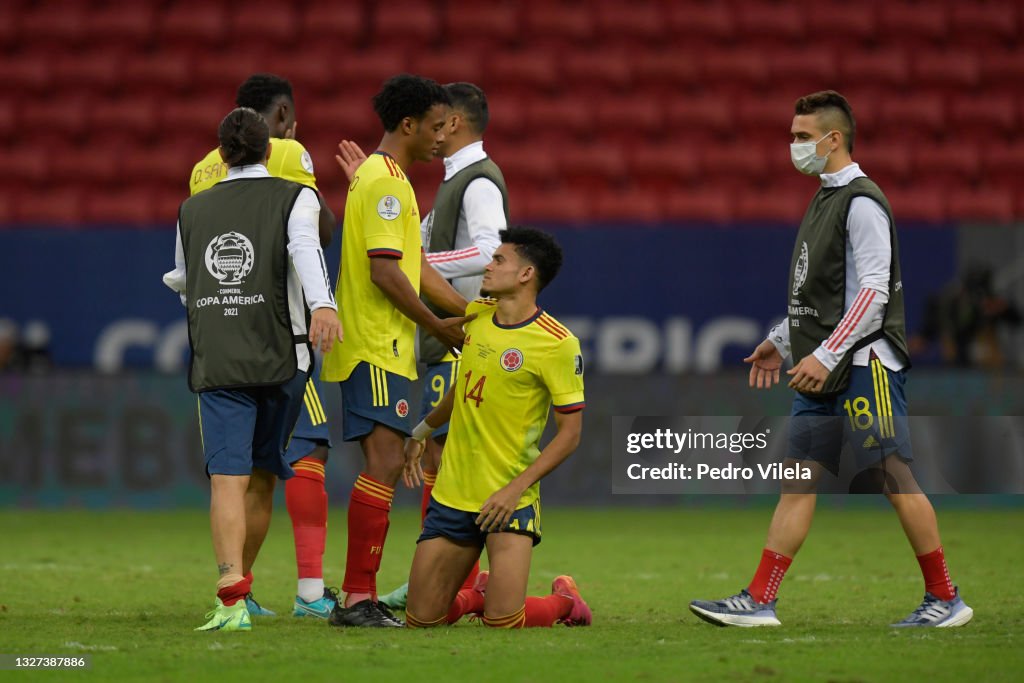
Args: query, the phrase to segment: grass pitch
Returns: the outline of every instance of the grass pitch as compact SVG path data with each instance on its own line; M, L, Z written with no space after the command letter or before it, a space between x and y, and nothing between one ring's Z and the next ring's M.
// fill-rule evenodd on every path
M0 679L199 681L553 681L602 680L657 681L1019 681L1024 667L1024 598L1021 594L1024 509L940 510L940 522L953 575L976 614L973 623L962 629L894 631L887 626L915 608L924 592L917 565L891 510L875 506L820 510L809 539L779 592L779 629L719 629L698 620L685 607L692 598L723 598L747 584L760 552L771 509L692 508L587 510L544 509L544 539L534 557L530 592L546 594L555 575L571 572L594 611L594 627L495 632L465 621L452 628L410 632L337 630L320 621L288 617L294 593L294 566L290 526L281 505L255 571L257 599L286 617L255 619L252 633L194 634L211 605L216 574L204 511L145 512L0 511L0 653L28 655L92 655L92 669L78 672L0 672ZM414 510L395 510L380 580L386 590L405 580L419 523ZM329 586L340 584L344 558L344 511L332 511L325 567Z

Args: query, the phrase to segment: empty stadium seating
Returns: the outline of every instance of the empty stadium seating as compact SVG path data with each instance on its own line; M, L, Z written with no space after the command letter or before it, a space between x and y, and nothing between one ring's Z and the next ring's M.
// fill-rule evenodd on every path
M396 0L392 2L170 0L9 0L0 7L0 77L7 87L0 97L1 158L20 172L0 191L0 223L171 223L193 162L213 147L218 120L231 108L236 87L253 70L270 70L290 78L295 86L300 137L314 157L321 187L339 215L346 185L332 158L338 139L350 138L370 147L381 133L368 101L387 77L405 70L446 81L469 80L486 88L492 108L486 147L506 172L515 218L566 221L797 221L814 183L789 168L788 133L795 97L829 87L848 94L859 123L854 159L884 186L899 216L910 220L1011 222L1024 219L1024 94L1024 7L1010 0L868 0L864 2L747 0L493 0ZM433 186L418 187L422 208L429 207ZM413 178L439 179L439 168L414 171Z

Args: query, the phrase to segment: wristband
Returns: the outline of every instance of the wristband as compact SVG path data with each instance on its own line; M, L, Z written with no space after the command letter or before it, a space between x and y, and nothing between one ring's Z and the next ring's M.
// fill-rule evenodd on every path
M412 438L419 441L424 441L434 431L434 427L431 427L424 419L415 427L412 433Z

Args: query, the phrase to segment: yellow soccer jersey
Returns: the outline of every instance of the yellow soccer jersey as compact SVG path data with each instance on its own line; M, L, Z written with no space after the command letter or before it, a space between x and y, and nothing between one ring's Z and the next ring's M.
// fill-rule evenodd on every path
M495 301L477 299L467 309L467 314L477 312L478 318L466 324L466 338L454 391L454 408L433 495L443 505L466 511L479 511L486 499L524 471L540 454L539 442L547 421L550 407L565 414L584 408L583 363L578 339L552 317L538 309L535 315L521 324L505 327L495 321ZM538 482L525 491L516 508L532 504L540 498Z
M415 344L416 325L395 307L370 279L371 257L394 257L415 290L419 293L422 244L418 206L412 186L393 158L377 151L359 167L349 187L343 223L340 273L335 290L345 338L326 355L321 376L326 381L344 381L359 363L365 361L387 371L412 379L416 378Z
M271 153L267 165L269 173L273 176L296 182L318 191L313 164L310 156L302 144L293 139L271 138ZM194 166L189 182L190 194L194 195L209 188L227 176L227 164L221 159L218 149L214 149Z

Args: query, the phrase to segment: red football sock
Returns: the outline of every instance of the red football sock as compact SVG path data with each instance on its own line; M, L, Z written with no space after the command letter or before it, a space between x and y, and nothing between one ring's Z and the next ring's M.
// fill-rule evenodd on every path
M480 571L480 564L478 559L471 569L461 588L464 590L467 589L471 590Z
M527 597L525 607L526 611L525 618L525 627L551 627L558 619L568 616L573 606L573 600L567 596L559 595L549 595L542 597Z
M304 457L292 465L296 475L287 481L285 487L286 505L293 528L298 575L298 579L309 578L319 579L323 577L322 562L325 546L328 505L327 496L324 485L325 477L324 462L310 457Z
M437 473L424 471L423 476L424 483L421 501L421 522L425 519L431 498L431 494L435 483Z
M933 551L917 557L926 585L926 591L944 601L952 600L955 595L955 589L950 578L942 546Z
M380 564L388 527L388 516L394 489L372 479L365 474L359 474L351 494L348 512L348 544L346 570L342 589L348 593L368 593L376 600L376 574Z
M764 604L770 602L775 599L782 580L793 559L764 548L760 564L747 590L756 602Z
M250 571L242 580L228 586L218 589L217 594L225 606L232 606L239 600L244 598L251 591L252 575Z
M461 617L467 614L482 614L484 609L484 594L471 589L461 589L449 609L447 620L447 624L455 624Z

